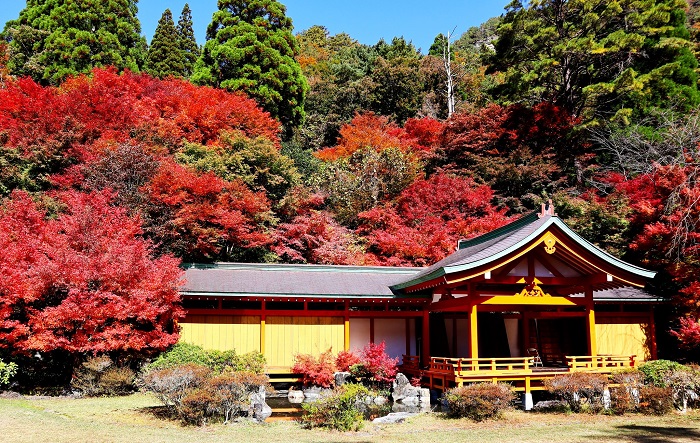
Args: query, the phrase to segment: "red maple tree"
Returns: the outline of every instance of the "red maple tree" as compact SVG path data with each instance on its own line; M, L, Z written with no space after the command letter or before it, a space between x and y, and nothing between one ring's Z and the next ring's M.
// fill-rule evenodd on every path
M111 205L109 195L105 193L84 194L72 191L59 194L54 199L61 211L49 218L46 208L34 202L28 194L16 190L0 209L0 298L0 345L14 353L50 352L60 350L72 353L139 352L162 350L178 341L177 319L183 316L178 289L182 275L178 260L170 256L152 257L153 245L141 238L140 221L128 216L124 210Z
M370 251L381 264L425 266L440 260L453 251L459 239L473 237L496 228L508 222L505 211L492 206L493 191L487 185L478 185L470 178L454 176L442 173L435 175L426 180L418 180L402 192L396 200L385 205L376 207L358 215L362 223L358 229L359 233L367 238Z

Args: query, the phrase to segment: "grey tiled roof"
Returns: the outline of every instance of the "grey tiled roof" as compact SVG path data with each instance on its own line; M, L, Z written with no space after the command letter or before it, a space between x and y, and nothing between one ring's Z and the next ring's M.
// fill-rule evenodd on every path
M653 295L645 291L645 290L633 287L621 287L623 288L606 289L604 290L594 291L593 295L594 301L647 301L651 302L656 301L663 301L664 299Z
M395 296L389 287L406 280L421 271L421 268L338 266L306 265L253 264L220 263L212 265L192 265L186 269L185 283L180 290L187 295L199 294L214 295L259 296L361 297L366 296L391 297Z

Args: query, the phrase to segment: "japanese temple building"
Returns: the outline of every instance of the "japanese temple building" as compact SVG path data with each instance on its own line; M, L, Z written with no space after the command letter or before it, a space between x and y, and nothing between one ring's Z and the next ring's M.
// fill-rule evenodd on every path
M557 217L551 205L472 240L461 241L456 252L427 268L218 263L188 266L182 292L188 314L182 323L181 340L213 349L234 349L238 352L259 351L266 356L269 374L289 377L295 354L360 349L370 342L385 342L388 354L402 359L404 372L423 377L424 383L440 389L467 382L505 380L526 393L541 388L542 379L556 373L580 370L604 372L656 358L654 307L660 301L642 289L655 273L619 260L580 237Z

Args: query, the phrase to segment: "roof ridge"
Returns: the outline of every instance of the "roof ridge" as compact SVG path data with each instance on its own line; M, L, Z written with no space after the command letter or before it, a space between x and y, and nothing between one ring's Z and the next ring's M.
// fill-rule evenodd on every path
M458 241L458 250L465 249L472 246L478 245L504 235L509 233L513 233L521 228L534 222L540 219L540 213L535 211L534 211L508 224L494 230L471 239Z

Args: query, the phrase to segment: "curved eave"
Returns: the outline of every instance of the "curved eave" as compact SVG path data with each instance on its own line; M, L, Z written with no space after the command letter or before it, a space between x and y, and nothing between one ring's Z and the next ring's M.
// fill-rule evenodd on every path
M425 276L392 286L392 290L401 290L416 286L448 275L479 268L497 261L514 253L543 235L554 224L578 244L593 255L617 268L644 279L651 279L656 275L656 271L651 271L625 262L602 250L574 232L562 221L557 216L552 216L548 221L519 242L490 256L480 260L460 265L442 267ZM434 286L440 285L439 281Z

